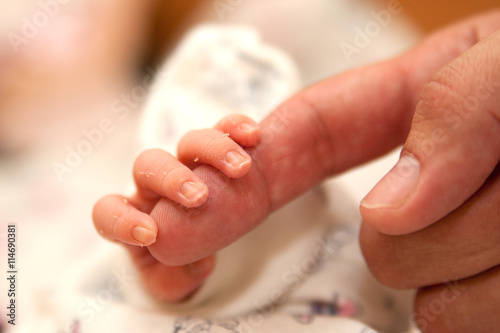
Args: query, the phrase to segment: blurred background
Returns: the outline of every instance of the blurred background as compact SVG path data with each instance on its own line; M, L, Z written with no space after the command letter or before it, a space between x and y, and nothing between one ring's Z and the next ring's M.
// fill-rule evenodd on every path
M64 128L61 124L69 113L62 111L68 106L59 100L56 106L54 97L64 93L73 104L85 104L82 93L89 90L103 91L119 82L134 80L146 66L155 67L162 62L188 28L197 22L209 20L217 22L252 22L263 27L262 20L253 14L245 15L249 3L254 3L263 8L283 1L264 2L259 0L243 0L225 14L225 18L217 17L213 4L218 2L197 0L144 1L128 0L108 0L104 2L93 0L24 0L15 2L0 0L0 62L0 152L24 145L24 140L35 140L40 134L40 123L49 128L59 119L56 129L62 132ZM496 0L459 1L401 0L404 9L403 16L413 25L412 29L426 34L451 22L498 5ZM279 30L283 22L282 15L275 14L276 26L267 26L269 41L274 42L272 29ZM37 97L37 107L33 108L28 101L13 97L20 95ZM340 35L353 27L338 21ZM35 111L41 104L52 111L52 115ZM382 9L391 1L374 0ZM48 21L39 13L40 9L45 10L50 16ZM80 119L83 123L92 118L89 113ZM333 4L338 3L346 7L345 1L329 1ZM352 6L370 1L352 1ZM55 131L44 131L46 137ZM43 80L43 85L31 84ZM19 111L6 113L6 109ZM75 118L79 112L74 112L71 116ZM270 17L269 11L262 17ZM302 14L294 12L290 17ZM336 21L343 18L333 16ZM362 65L362 61L351 65ZM300 25L301 20L294 17ZM22 127L14 126L23 123Z
M135 137L141 107L148 94L136 96L132 93L139 88L147 93L151 87L144 84L144 77L151 77L189 28L200 22L249 24L258 29L266 42L278 46L292 56L303 75L304 85L344 70L397 55L415 45L423 36L444 25L473 14L499 6L498 0L400 0L404 9L357 58L348 64L339 49L339 42L353 40L353 27L363 26L371 19L370 11L385 9L391 0L210 0L0 0L0 199L0 261L5 264L6 225L14 223L19 226L19 259L23 266L19 281L24 299L21 312L27 319L51 308L45 301L62 288L67 268L75 264L75 258L89 257L98 250L97 258L104 243L95 232L90 219L93 202L106 193L122 193L129 189L133 161L136 153ZM358 201L392 165L397 157L396 152L383 161L370 165L370 178L363 171L347 175L343 182L350 187L353 202ZM236 4L222 15L214 9L214 3ZM5 278L0 283L0 305L5 304Z
M494 8L499 6L499 2L495 0L481 0L471 1L461 0L457 1L449 0L414 0L412 1L404 1L405 7L410 15L425 32L429 32L435 29L475 13ZM385 2L382 0L376 0L380 2Z

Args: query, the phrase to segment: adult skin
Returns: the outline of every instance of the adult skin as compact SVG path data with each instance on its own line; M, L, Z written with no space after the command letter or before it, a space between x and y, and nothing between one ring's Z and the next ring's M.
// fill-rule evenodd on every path
M433 34L417 48L395 59L335 76L302 91L279 107L260 124L262 135L261 142L246 150L254 163L248 173L229 179L211 166L201 165L192 171L182 171L184 176L203 181L210 193L187 208L180 207L170 190L154 184L174 184L178 174L170 173L154 181L136 176L138 193L126 203L121 196L107 196L97 203L94 212L95 226L108 238L136 245L129 236L134 227L141 224L149 228L153 234L143 245L149 245L147 249L130 246L134 257L142 270L168 270L174 278L158 274L144 274L145 280L151 291L167 300L179 300L193 292L214 267L213 255L251 230L269 214L327 178L378 157L404 143L400 161L362 201L360 209L364 219L360 236L362 249L371 271L384 284L397 288L418 288L413 319L426 332L491 332L500 322L500 318L493 315L500 305L500 290L494 286L500 282L500 187L498 162L500 154L500 10L474 17ZM185 156L203 155L217 143L217 156L204 162L217 167L218 156L235 149L233 140L224 141L214 132L203 141L197 132L185 136L179 147L179 161L157 151L147 151L137 159L134 174L158 172L158 167L168 165L177 170ZM202 266L192 277L189 272L197 265ZM120 226L112 219L112 215L120 217Z

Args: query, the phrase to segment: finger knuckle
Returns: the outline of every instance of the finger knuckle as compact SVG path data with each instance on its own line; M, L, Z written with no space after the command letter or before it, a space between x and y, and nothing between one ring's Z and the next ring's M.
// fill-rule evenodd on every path
M460 96L454 80L458 79L452 74L450 69L446 71L441 71L435 74L424 86L420 97L419 104L424 104L429 109L436 110L449 108Z
M211 159L214 157L220 159L224 158L224 150L231 149L233 144L235 144L233 140L229 138L227 134L220 133L212 137L208 138L205 146L203 150L202 154L205 159Z
M160 188L163 189L168 190L172 188L173 184L179 184L184 182L186 170L182 165L165 165L160 169L159 182Z
M221 127L224 128L231 128L236 126L236 125L239 121L239 117L236 117L238 116L233 114L223 118L221 121Z
M186 143L187 142L191 139L193 138L195 139L205 131L203 130L197 129L199 130L193 130L189 131L184 135L183 136L179 142L179 146Z
M448 316L453 316L454 304L459 298L458 290L454 290L444 285L437 285L439 286L428 287L420 289L415 296L413 317L415 324L419 327L422 332L444 332L455 331L454 326L455 321L449 320Z
M408 288L408 283L405 278L406 274L401 267L399 258L396 254L392 240L393 236L382 235L375 231L369 231L363 227L360 233L360 244L362 252L368 267L375 278L381 283L389 287L400 289Z
M136 174L140 171L147 169L151 166L151 162L153 159L153 157L158 155L161 151L160 149L149 149L140 153L135 160L133 168L134 172L134 174Z

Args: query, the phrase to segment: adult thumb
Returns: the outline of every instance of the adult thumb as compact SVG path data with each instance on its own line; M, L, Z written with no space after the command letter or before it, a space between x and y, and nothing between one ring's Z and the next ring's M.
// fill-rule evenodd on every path
M417 106L410 131L398 162L392 169L361 202L361 213L365 221L383 233L395 235L410 233L426 227L442 218L460 206L479 189L498 164L500 157L500 31L497 31L474 46L440 69L424 87Z

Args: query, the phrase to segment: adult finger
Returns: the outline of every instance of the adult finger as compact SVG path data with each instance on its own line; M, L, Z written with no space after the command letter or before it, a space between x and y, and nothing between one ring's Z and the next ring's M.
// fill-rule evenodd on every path
M426 286L440 284L446 281L466 278L480 273L500 264L500 226L498 219L500 215L500 165L479 191L462 206L444 218L428 227L413 233L405 235L387 235L380 232L367 223L363 223L360 234L360 243L364 256L371 271L377 279L386 285L396 288L418 288Z
M272 112L261 124L262 135L261 142L254 148L248 151L252 158L253 166L244 178L230 179L207 166L198 167L194 171L210 187L210 196L204 206L188 211L173 205L168 200L160 200L150 214L160 226L157 241L150 249L153 255L164 264L181 265L198 260L216 252L242 236L257 225L270 213L321 182L328 176L339 173L388 152L403 142L408 134L415 105L422 87L435 71L465 51L476 42L470 35L470 31L476 31L479 25L488 25L481 34L496 24L500 26L500 12L476 18L438 33L419 48L397 59L339 75L312 86L298 94Z
M500 159L500 30L478 43L438 71L424 87L413 120L411 129L398 163L377 185L365 198L361 205L361 212L366 221L382 232L390 234L403 234L422 229L443 217L461 205L479 189L495 168Z
M416 296L412 318L423 333L469 332L486 333L497 331L500 324L500 317L498 311L500 304L500 270L500 265L485 272L467 279L449 282L419 290Z

